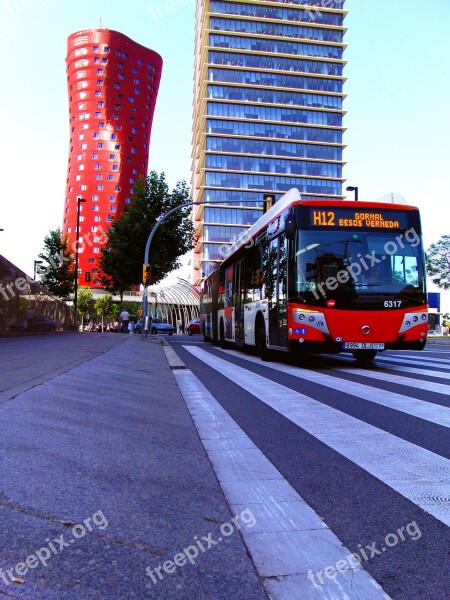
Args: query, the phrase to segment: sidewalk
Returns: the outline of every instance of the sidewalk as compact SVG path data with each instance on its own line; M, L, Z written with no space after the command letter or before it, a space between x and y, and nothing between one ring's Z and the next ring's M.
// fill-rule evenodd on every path
M0 596L36 600L154 599L266 599L265 595L248 556L240 534L236 529L219 543L221 525L231 523L231 514L180 393L169 365L160 338L130 336L123 343L0 404Z

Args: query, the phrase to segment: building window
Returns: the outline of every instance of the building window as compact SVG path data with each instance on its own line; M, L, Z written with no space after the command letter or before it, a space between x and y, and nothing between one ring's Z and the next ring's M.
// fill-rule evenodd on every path
M96 188L98 191L102 191L103 189L103 185L101 184L97 184Z
M116 208L116 206L115 205L111 205L109 208L110 212L115 212Z
M95 215L94 218L94 222L99 222L101 221L101 217L97 215Z
M82 184L84 185L81 185L81 190L83 191L87 190L88 186L86 184Z
M94 258L90 257L88 260L89 263L92 264L96 261L95 260Z
M97 211L99 210L99 206L97 205L92 205L92 211Z
M99 149L103 148L103 144L104 143L100 142L98 143L97 144L97 148Z

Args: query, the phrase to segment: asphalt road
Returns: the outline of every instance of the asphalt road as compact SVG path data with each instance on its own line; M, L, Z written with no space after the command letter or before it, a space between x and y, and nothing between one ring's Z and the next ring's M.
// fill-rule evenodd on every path
M433 339L424 352L384 352L368 367L358 367L350 356L315 356L296 365L282 360L264 364L252 354L220 349L202 341L202 337L181 335L149 339L123 334L59 334L39 337L0 340L0 597L28 600L217 599L222 600L379 600L438 600L448 598L450 537L449 343ZM199 554L192 563L178 554L190 546Z
M213 449L209 455L225 493L232 502L250 496L247 487L261 491L264 478L252 487L252 474L245 469L246 452L259 450L281 476L280 485L287 483L346 548L347 554L356 553L363 568L388 596L396 600L441 600L449 597L450 581L450 395L449 374L450 344L433 340L422 353L385 351L368 367L359 367L349 355L315 356L294 365L282 360L264 364L252 354L220 349L204 342L199 335L186 340L172 339L171 345L193 375L204 397L211 394L203 416L196 421L199 408L194 403L192 414L201 436L207 412L224 409L234 427L240 428L239 446L230 447L236 455L246 439L246 449L234 463L231 449L226 460ZM326 568L335 564L315 538L314 527L300 539L307 557L292 558L300 524L272 539L273 521L260 518L261 532L280 550L276 563L267 569L267 557L261 555L261 549L251 538L246 543L260 575L271 574L267 587L278 598L346 598L345 575ZM180 374L177 378L188 404L193 382ZM229 475L225 476L228 458L232 467L240 471L231 485ZM371 598L371 583L366 582L359 590L361 598ZM238 491L236 482L248 480Z

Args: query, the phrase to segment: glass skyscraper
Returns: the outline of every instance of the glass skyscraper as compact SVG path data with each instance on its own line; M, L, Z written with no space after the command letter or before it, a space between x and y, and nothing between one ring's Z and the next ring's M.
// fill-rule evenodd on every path
M343 76L344 26L343 0L197 0L196 22L192 163L192 193L195 200L209 203L195 208L194 284L210 273L222 258L223 247L261 216L263 195L273 195L277 198L292 187L298 188L304 197L315 199L331 198L342 199Z

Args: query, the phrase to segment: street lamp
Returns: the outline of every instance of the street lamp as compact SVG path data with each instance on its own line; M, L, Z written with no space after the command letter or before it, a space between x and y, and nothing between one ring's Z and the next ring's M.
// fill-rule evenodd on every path
M80 203L86 202L86 199L80 198L82 197L77 197L77 209L76 232L75 257L75 272L74 295L74 304L75 312L77 309L78 281L78 256L79 252L78 245L80 224ZM78 321L77 312L76 314L77 323Z
M358 187L353 186L349 186L345 189L348 191L354 191L354 200L357 201L358 201Z
M34 274L33 278L36 282L37 266L43 264L43 261L35 260L34 263Z
M175 207L162 215L155 223L148 237L144 254L144 271L149 265L149 255L151 243L156 231L165 220L177 210L192 206L209 204L207 201L194 201L190 200ZM147 322L148 309L147 294L149 282L147 278L144 284L143 300L142 317L144 326L142 330L142 338L146 337L145 327ZM254 203L254 200L241 200L240 203ZM219 203L223 205L224 201ZM268 201L265 197L264 201Z

